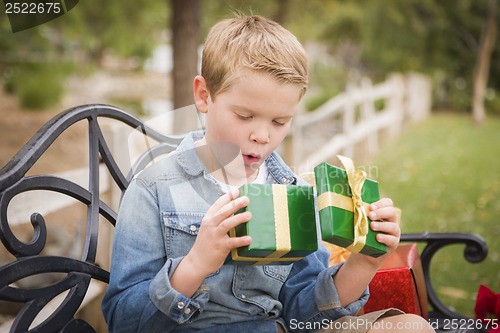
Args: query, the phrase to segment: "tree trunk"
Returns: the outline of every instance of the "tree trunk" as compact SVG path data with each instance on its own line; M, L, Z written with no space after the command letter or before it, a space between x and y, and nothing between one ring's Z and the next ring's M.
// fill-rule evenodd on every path
M491 56L494 48L497 34L497 20L496 16L497 6L497 0L489 0L488 5L488 15L486 25L482 35L476 63L474 76L473 119L476 124L483 124L485 120L484 98L489 76Z
M190 130L196 129L198 122L198 115L194 106L186 108L183 107L194 105L193 90L193 79L198 73L198 57L200 14L200 5L199 0L171 0L172 8L172 33L173 55L173 106L176 111L174 114L174 130L176 134L184 133ZM181 108L185 109L177 110Z
M290 1L288 0L277 0L278 6L278 8L274 15L273 20L280 24L280 25L284 25L289 9L290 5Z

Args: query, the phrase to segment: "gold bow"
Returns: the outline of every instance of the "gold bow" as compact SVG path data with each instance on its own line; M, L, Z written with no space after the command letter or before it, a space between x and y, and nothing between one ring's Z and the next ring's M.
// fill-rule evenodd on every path
M361 200L361 194L362 188L366 179L366 173L361 170L355 170L352 160L343 156L337 155L344 167L346 172L348 181L352 194L351 198L344 196L334 192L325 192L318 197L318 209L321 210L329 206L337 207L354 213L354 239L352 244L345 249L355 253L359 253L366 244L366 236L368 233L368 224L367 213L369 205Z

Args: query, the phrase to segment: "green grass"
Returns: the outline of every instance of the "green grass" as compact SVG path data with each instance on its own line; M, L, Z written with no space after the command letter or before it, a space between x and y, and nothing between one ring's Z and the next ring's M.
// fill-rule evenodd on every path
M453 307L460 313L472 316L477 292L480 284L488 285L495 293L500 293L500 198L500 118L489 117L485 125L481 127L474 126L470 116L453 114L433 114L430 118L409 128L404 134L384 146L377 156L370 164L376 167L378 175L368 175L380 181L381 194L392 198L396 206L401 208L403 213L401 226L403 233L438 232L458 232L479 234L485 239L489 247L489 254L484 262L477 264L470 264L463 258L463 245L455 245L444 248L435 256L431 268L433 285L444 303Z

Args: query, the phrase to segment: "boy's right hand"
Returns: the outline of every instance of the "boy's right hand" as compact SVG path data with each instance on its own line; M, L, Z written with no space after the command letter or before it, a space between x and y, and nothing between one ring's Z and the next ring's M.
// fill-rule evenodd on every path
M208 210L201 223L197 237L193 246L185 259L189 260L199 271L204 277L218 270L223 264L231 249L243 246L249 245L252 240L250 236L237 237L233 238L228 236L229 230L242 223L248 222L252 216L248 211L234 215L239 209L247 206L249 202L249 198L245 196L239 197L239 190L233 190L220 197Z

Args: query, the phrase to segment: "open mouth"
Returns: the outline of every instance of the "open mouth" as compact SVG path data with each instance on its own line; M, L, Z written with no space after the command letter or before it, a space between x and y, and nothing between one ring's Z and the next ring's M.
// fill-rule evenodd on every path
M247 165L251 165L252 164L257 163L260 161L261 157L260 155L245 154L241 155L243 156L244 163Z

